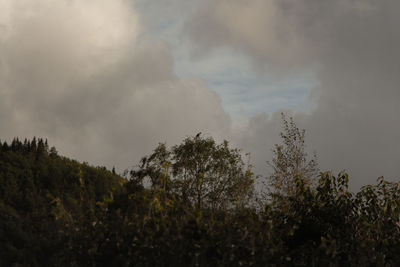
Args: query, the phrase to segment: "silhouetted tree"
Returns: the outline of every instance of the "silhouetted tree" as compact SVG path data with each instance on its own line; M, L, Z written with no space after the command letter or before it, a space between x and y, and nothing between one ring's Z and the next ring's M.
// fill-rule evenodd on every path
M182 199L194 205L199 209L204 207L208 208L240 206L244 206L248 201L253 192L254 175L251 170L251 166L244 164L239 150L229 148L229 144L226 140L221 144L216 144L212 138L202 138L199 134L194 137L189 137L184 140L182 144L174 146L170 149L166 148L165 144L160 144L149 157L142 158L140 168L132 172L132 179L141 180L146 177L150 178L153 190L160 188L179 195Z
M317 177L319 171L315 155L311 160L308 160L305 150L305 130L299 130L295 124L292 118L286 119L285 115L282 112L283 132L280 133L283 143L282 145L275 145L272 162L267 163L272 167L273 171L269 178L269 183L275 193L287 195L292 195L295 193L297 180L300 180L306 186L312 185Z

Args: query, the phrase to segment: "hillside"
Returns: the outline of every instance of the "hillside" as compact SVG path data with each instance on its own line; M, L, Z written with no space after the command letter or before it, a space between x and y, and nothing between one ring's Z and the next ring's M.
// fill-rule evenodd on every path
M329 173L320 173L316 177L306 176L316 167L312 161L307 172L291 174L297 158L291 158L301 135L288 123L285 131L292 134L284 135L284 146L276 146L275 171L272 180L274 190L257 194L254 190L255 175L251 171L251 165L243 163L239 150L230 148L228 142L217 144L212 138L188 137L181 144L168 148L162 143L123 178L103 167L96 167L60 156L54 147L50 148L45 140L37 139L22 142L16 139L11 144L5 143L0 144L0 266L290 266L344 266L397 266L400 262L400 230L399 226L400 188L398 183L390 183L380 178L377 185L366 186L356 194L348 192L348 175L342 172L336 177Z
M0 148L0 266L6 266L10 263L17 263L25 265L43 266L44 261L47 265L69 265L74 256L74 250L78 248L72 243L79 239L84 238L84 226L97 220L99 207L112 198L114 193L118 194L125 180L102 167L94 167L58 155L54 147L49 149L47 142L41 139L22 142L16 139L11 144L3 143Z

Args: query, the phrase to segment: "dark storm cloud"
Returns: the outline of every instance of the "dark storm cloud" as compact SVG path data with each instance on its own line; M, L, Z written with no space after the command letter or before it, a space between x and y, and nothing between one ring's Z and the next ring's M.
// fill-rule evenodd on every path
M293 71L311 68L315 70L319 83L312 91L313 99L318 105L311 114L294 114L299 126L307 129L309 146L317 150L322 169L347 169L353 178L353 187L357 188L364 184L373 182L378 176L383 175L389 178L398 178L400 171L398 163L400 128L400 106L398 102L400 98L400 54L398 49L400 45L400 17L398 13L400 2L392 0L377 1L365 0L316 1L312 0L288 1L263 1L259 0L251 1L202 1L196 13L188 23L186 31L194 33L190 36L200 51L220 46L229 46L249 56L257 68L261 66L280 75ZM267 139L275 140L275 131L269 130L276 127L279 115L252 118L247 131L240 137L244 146L255 150L257 157L257 164L261 164L270 158L269 148L256 148Z

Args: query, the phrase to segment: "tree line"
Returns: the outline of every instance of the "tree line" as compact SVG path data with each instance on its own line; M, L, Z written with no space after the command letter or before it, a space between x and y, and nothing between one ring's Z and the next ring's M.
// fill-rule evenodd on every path
M60 156L54 147L49 148L46 140L36 139L22 141L15 139L10 143L0 141L0 266L256 266L340 266L344 265L371 266L397 266L400 262L400 202L400 184L379 178L377 184L364 186L357 194L348 190L348 176L344 171L336 175L318 170L316 158L305 154L304 132L297 127L291 118L283 117L282 143L273 148L274 156L269 163L272 173L264 176L255 175L251 164L239 149L231 148L228 142L217 143L213 138L199 135L185 138L182 143L171 147L161 143L136 166L120 175L103 167L96 167ZM260 181L266 184L261 190L257 185Z

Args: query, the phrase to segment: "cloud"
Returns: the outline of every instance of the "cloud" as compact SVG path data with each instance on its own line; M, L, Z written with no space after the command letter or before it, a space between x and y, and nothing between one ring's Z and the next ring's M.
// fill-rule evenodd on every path
M261 173L265 173L265 162L271 159L271 148L279 141L280 119L279 111L254 116L247 122L231 122L229 116L223 111L219 97L208 89L202 80L194 78L186 79L177 76L174 72L175 59L168 45L147 32L148 28L169 27L160 18L153 21L127 0L60 0L0 0L0 126L1 138L44 136L64 154L96 164L125 168L135 163L159 142L177 143L186 135L192 135L201 131L220 139L230 136L232 141L246 152L252 152L252 158ZM311 150L317 150L322 169L348 169L353 178L353 188L372 182L377 176L398 177L397 156L400 152L398 106L399 93L400 32L396 29L400 19L396 12L400 7L400 1L348 0L329 1L307 0L255 0L251 1L229 0L214 1L204 0L186 3L193 12L187 14L183 34L191 40L190 44L177 41L179 48L192 46L197 56L213 55L223 48L250 59L254 73L282 80L288 75L314 72L317 82L312 89L310 101L314 108L306 113L293 113L300 128L305 128L307 141ZM179 20L172 30L160 30L171 39L181 25ZM172 17L179 14L180 10L168 9ZM172 0L173 6L179 6L181 0ZM149 5L140 0L133 3Z
M185 135L193 135L200 131L219 136L229 125L229 118L222 109L218 96L208 90L201 80L178 78L173 71L173 59L169 48L161 41L152 41L141 38L144 28L139 15L131 2L120 0L89 0L59 1L45 0L29 1L0 0L0 130L3 138L40 136L49 138L50 144L55 144L62 153L91 163L117 167L121 170L137 163L140 157L150 152L158 142L178 143Z
M286 67L290 64L301 62L309 56L305 52L305 40L296 35L296 28L292 18L286 16L278 1L265 1L261 0L247 1L230 0L215 1L208 0L201 1L186 27L185 32L190 35L193 41L194 51L200 55L211 49L222 46L229 46L240 52L244 52L251 57L256 65L257 69L264 67L266 62L275 68L281 67Z
M400 32L397 28L400 22L400 17L395 13L400 7L400 2L392 0L377 1L369 0L348 0L330 1L304 0L297 1L281 0L255 1L224 0L220 1L202 1L191 19L187 21L186 31L197 48L197 53L204 53L218 47L230 47L252 59L256 71L270 71L281 78L291 72L314 69L318 82L312 92L316 107L311 114L298 113L294 115L300 127L307 129L309 145L317 151L322 169L347 169L353 177L353 188L372 182L381 174L389 178L396 178L400 175L397 160L400 149L398 138L400 134L399 118L400 108L397 102L400 97L398 86L400 82L399 70L400 54L398 50L400 43ZM257 116L250 121L249 127L240 137L236 137L244 147L253 149L257 155L257 163L270 158L269 148L260 145L264 139L274 139L275 133L272 129L276 128L279 117L274 114L270 116Z

